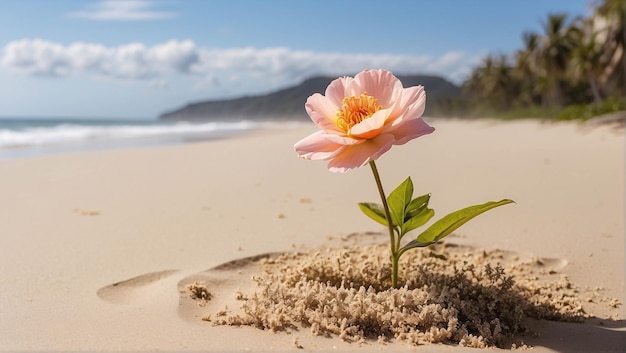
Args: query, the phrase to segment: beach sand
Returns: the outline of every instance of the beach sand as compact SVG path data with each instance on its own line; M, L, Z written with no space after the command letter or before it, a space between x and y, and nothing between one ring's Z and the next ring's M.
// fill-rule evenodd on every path
M238 301L191 301L186 286L196 280L212 280L206 288L217 297L227 297L238 289L255 291L250 276L261 272L257 255L379 243L383 227L362 215L356 204L362 201L379 202L369 167L342 174L329 173L324 162L298 160L292 144L317 129L311 123L295 127L276 128L209 142L142 149L102 151L0 161L0 254L0 351L245 351L400 351L455 352L475 350L448 344L426 344L416 347L402 340L347 342L336 336L314 336L308 327L275 333L253 327L216 326L201 319L226 304L233 310ZM460 228L445 242L481 251L499 251L528 261L545 260L557 279L567 278L586 312L594 317L580 323L529 320L532 331L519 338L538 352L607 351L622 352L626 349L624 233L624 133L609 126L585 127L575 123L546 124L528 120L510 122L427 119L438 131L401 146L395 146L377 162L387 193L408 176L413 179L416 194L432 193L430 205L436 212L435 219L462 207L507 197L517 203L492 210Z

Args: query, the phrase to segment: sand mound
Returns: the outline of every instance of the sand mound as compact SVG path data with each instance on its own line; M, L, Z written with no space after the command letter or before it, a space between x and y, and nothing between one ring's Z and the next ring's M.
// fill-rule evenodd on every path
M183 280L178 284L181 291L181 316L191 319L208 321L216 325L246 325L273 331L285 331L309 328L314 335L337 336L346 341L381 340L399 339L413 344L428 343L453 343L474 347L510 346L515 341L516 335L526 331L525 318L565 321L580 321L587 316L577 295L578 291L558 270L567 264L564 260L534 258L500 250L489 251L448 244L439 244L429 248L409 252L402 257L400 277L404 287L390 290L390 267L386 245L353 245L312 251L267 255L238 260ZM199 302L203 311L197 311Z

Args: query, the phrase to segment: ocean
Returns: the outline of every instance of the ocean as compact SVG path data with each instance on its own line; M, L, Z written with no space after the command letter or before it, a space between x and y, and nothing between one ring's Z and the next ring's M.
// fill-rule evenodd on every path
M0 159L19 158L52 154L123 148L145 147L169 144L176 144L215 139L267 127L274 123L244 120L233 122L168 122L156 120L147 120L133 119L123 120L101 119L37 119L15 118L0 118Z

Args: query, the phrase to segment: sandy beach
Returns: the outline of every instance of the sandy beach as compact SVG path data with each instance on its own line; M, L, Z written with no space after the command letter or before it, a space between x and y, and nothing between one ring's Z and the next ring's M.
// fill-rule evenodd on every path
M205 271L232 261L264 254L335 246L347 237L358 243L358 235L385 231L383 227L361 214L357 202L379 200L369 167L342 174L329 173L324 162L299 160L292 145L317 129L313 124L267 129L215 141L151 148L77 153L0 161L0 351L299 351L402 351L453 352L477 350L444 344L427 344L416 347L401 341L353 343L334 337L313 336L308 329L275 333L251 327L216 326L200 319L210 308L199 306L192 312L181 310L184 284ZM532 120L501 122L489 120L466 121L425 118L438 131L401 146L396 146L377 162L387 192L411 175L417 194L433 193L430 204L438 218L461 207L509 197L517 203L493 210L463 226L445 241L478 249L505 251L527 259L550 259L557 276L565 276L575 286L586 313L595 316L582 323L534 321L529 324L535 331L520 338L537 352L621 352L626 351L624 205L624 132L608 125L588 127L575 123L543 123ZM248 280L236 266L225 276ZM211 291L231 290L216 285Z

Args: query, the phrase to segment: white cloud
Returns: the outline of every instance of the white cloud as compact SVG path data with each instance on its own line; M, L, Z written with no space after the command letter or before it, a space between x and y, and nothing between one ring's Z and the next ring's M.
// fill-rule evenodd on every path
M331 75L352 74L367 68L384 68L399 74L412 73L439 74L458 83L465 77L476 62L476 58L462 52L450 52L440 57L387 54L367 54L332 53L296 50L282 47L260 49L252 47L224 49L208 49L199 47L191 40L173 40L149 47L141 43L131 43L111 48L100 44L78 42L66 45L39 39L21 39L6 44L0 57L0 65L30 75L61 77L82 74L126 81L141 80L148 82L158 82L168 75L175 74L196 77L202 86L210 85L226 87L248 86L252 89L264 88L268 89L294 83L314 75L324 74Z
M67 76L77 73L85 73L127 80L151 79L169 73L191 73L191 67L198 61L198 50L192 41L178 41L174 40L151 47L147 47L140 43L132 43L116 47L106 47L100 44L84 43L79 42L64 46L60 44L39 39L24 39L10 42L6 45L0 58L0 64L6 67L12 68L30 75L51 76Z
M156 11L152 10L153 5L150 1L144 0L103 0L96 4L90 6L87 10L68 13L68 17L73 17L94 20L151 20L172 18L178 15L172 12Z

